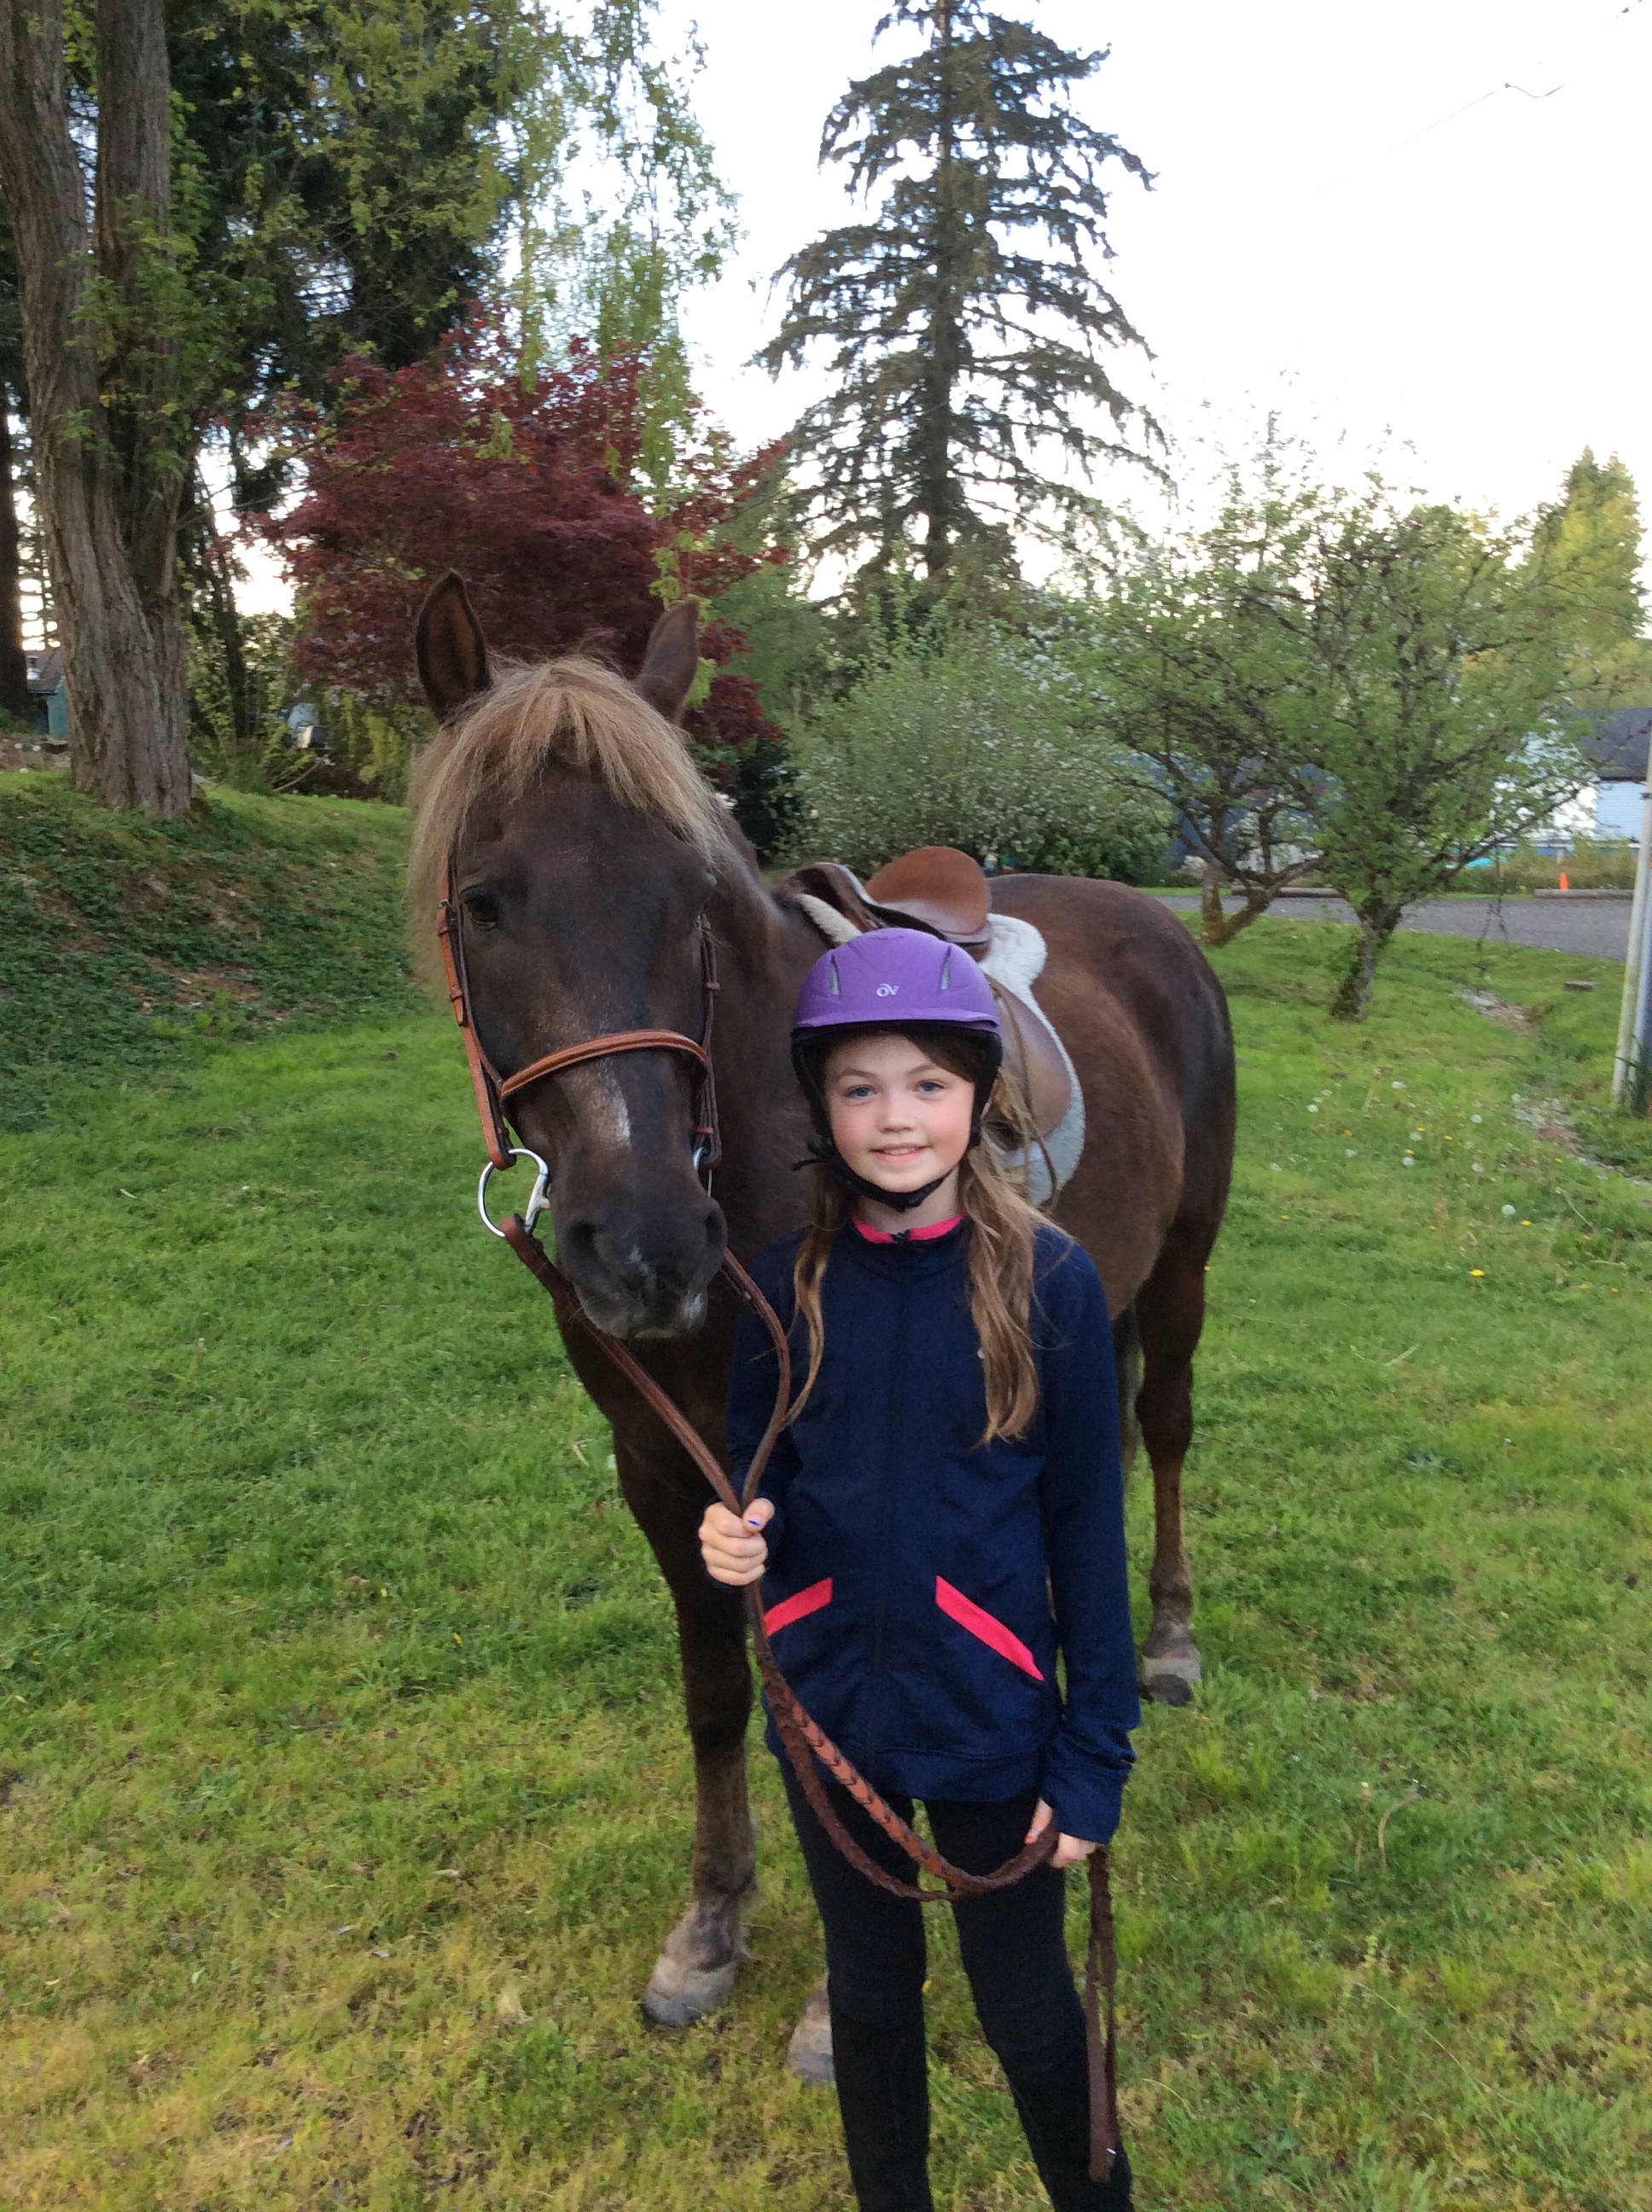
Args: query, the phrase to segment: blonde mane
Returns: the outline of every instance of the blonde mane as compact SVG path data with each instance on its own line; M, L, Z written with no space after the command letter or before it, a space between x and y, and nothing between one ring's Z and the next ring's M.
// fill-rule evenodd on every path
M695 768L684 738L617 673L590 659L569 657L533 664L498 665L491 686L444 728L422 755L415 775L411 799L415 820L407 878L413 929L422 967L431 975L434 963L434 920L442 866L483 807L507 807L520 800L553 763L594 775L618 805L660 821L716 866L727 859L730 848L717 802Z

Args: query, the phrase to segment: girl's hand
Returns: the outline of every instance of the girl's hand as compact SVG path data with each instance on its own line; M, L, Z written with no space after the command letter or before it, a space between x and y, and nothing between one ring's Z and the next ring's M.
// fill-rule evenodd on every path
M713 1503L705 1512L700 1527L700 1542L707 1571L716 1582L733 1587L744 1587L759 1581L766 1571L768 1546L760 1532L772 1518L775 1508L769 1499L758 1498L749 1506L743 1519L719 1503Z
M1062 1833L1050 1863L1057 1869L1078 1863L1093 1854L1098 1847L1096 1844ZM1052 1808L1041 1798L1037 1803L1025 1841L1029 1844L1035 1841L1045 1832L1052 1819Z

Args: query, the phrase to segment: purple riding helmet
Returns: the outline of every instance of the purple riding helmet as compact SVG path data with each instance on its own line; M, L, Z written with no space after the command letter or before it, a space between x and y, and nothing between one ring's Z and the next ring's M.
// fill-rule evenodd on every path
M970 1142L975 1144L1002 1060L1002 1031L992 988L978 963L959 947L920 931L889 927L865 933L824 953L806 976L798 1001L791 1037L794 1067L817 1133L804 1165L818 1165L859 1194L902 1212L919 1206L938 1186L936 1182L904 1194L891 1194L852 1170L834 1144L820 1075L827 1053L846 1031L885 1030L908 1033L944 1029L958 1042L969 1038L974 1070L975 1103Z

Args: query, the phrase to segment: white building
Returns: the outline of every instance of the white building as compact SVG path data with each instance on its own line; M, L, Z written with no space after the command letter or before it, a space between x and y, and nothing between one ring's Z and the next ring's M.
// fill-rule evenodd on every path
M1583 750L1598 763L1599 781L1580 795L1580 800L1592 801L1592 825L1586 833L1600 840L1627 840L1638 844L1642 815L1642 793L1648 781L1649 739L1652 736L1652 707L1621 709L1593 716L1594 733L1584 741Z

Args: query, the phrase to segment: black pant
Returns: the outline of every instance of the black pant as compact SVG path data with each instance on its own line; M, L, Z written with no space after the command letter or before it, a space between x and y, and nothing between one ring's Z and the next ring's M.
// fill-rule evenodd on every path
M929 2119L922 1988L926 1973L924 1906L880 1890L842 1858L807 1803L789 1765L781 1771L825 1936L836 2084L850 2170L861 2212L933 2212L927 2173ZM979 2021L1009 2082L1032 2155L1055 2212L1125 2212L1130 2203L1129 2170L1121 2148L1108 2185L1089 2179L1089 2096L1084 2019L1064 1943L1064 1875L1046 1866L1006 1890L951 1905ZM945 1857L970 1873L990 1871L1020 1850L1037 1799L1031 1789L1011 1801L981 1804L929 1801L926 1808L937 1846ZM869 1855L891 1872L911 1880L914 1866L839 1785L823 1777L834 1811ZM896 1796L888 1802L909 1823L913 1802Z

